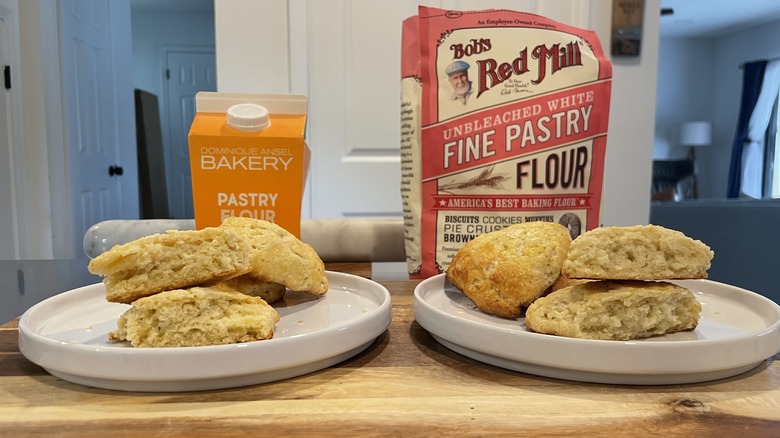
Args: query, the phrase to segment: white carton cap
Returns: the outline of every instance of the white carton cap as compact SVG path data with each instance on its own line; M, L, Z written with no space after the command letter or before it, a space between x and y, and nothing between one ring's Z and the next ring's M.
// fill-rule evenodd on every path
M231 106L227 109L227 124L232 128L244 131L258 131L266 129L270 127L271 123L268 110L263 106L251 103L244 103Z
M207 113L225 113L230 106L243 103L252 103L263 106L272 114L306 114L308 107L308 100L305 95L291 94L255 94L241 93L207 92L201 91L196 94L196 111Z

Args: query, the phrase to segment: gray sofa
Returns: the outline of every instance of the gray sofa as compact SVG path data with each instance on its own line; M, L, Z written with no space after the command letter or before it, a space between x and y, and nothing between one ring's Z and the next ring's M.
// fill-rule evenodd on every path
M736 199L702 199L677 202L652 202L650 212L650 223L678 230L693 238L701 240L711 247L715 254L709 274L710 279L744 288L760 294L780 304L780 200L773 201Z

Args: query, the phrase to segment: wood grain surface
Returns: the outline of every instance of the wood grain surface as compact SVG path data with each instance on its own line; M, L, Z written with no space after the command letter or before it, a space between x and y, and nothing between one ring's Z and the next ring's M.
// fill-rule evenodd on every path
M366 351L336 366L301 377L243 388L187 393L129 393L91 388L59 380L25 359L18 351L16 321L0 326L0 436L112 436L190 436L373 437L440 436L704 436L780 437L780 355L774 356L755 369L737 377L701 384L660 386L626 386L591 384L543 378L501 369L466 358L439 345L413 318L413 281L382 281L392 294L393 316L391 326Z

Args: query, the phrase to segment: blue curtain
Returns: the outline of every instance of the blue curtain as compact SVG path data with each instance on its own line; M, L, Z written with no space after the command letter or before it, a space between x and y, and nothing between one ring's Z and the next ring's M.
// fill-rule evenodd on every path
M743 147L747 134L748 124L761 90L763 78L767 63L765 59L744 64L743 69L743 75L742 94L739 115L735 136L733 141L729 173L727 192L727 198L733 198L739 197L740 191Z

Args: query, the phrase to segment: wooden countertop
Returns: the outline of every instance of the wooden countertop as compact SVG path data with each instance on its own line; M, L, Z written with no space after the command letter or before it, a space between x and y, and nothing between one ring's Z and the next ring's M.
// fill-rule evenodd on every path
M59 380L25 359L17 348L17 319L0 327L0 436L228 436L255 435L324 437L333 436L518 436L522 433L531 436L567 435L572 436L780 436L780 353L757 368L734 378L699 384L662 386L617 386L573 382L526 375L487 365L454 353L436 342L413 318L413 281L382 281L392 294L393 318L389 329L362 353L334 367L293 379L242 388L188 393L129 393L91 388Z

